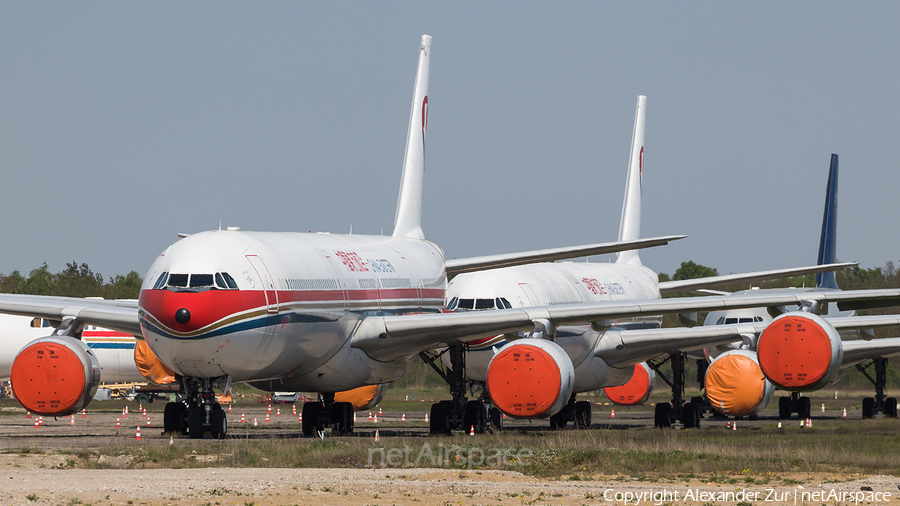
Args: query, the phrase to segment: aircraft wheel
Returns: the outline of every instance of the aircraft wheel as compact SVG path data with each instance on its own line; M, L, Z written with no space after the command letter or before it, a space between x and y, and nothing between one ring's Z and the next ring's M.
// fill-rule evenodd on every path
M550 417L550 429L555 430L566 429L568 421L566 415L561 412Z
M448 435L451 433L448 422L448 418L447 405L443 403L434 403L431 408L431 412L429 424L430 434L443 434Z
M333 404L331 414L331 418L333 426L333 434L339 436L348 436L353 434L353 408L351 403L347 402L338 402Z
M874 398L867 397L862 400L862 419L869 419L874 417L874 402L875 402Z
M671 427L671 422L670 415L672 408L671 404L667 402L663 403L657 403L655 407L655 414L654 418L655 422L655 427L660 428L666 427Z
M498 408L492 407L489 412L490 425L492 430L497 431L501 431L502 427L503 414Z
M703 396L695 396L691 398L691 402L696 406L698 410L698 419L703 418L703 407L705 399Z
M592 415L591 405L589 401L579 401L575 403L575 425L577 429L588 429L591 427Z
M320 423L319 418L324 405L320 402L308 402L303 405L302 414L303 418L302 425L302 432L304 436L312 436L316 435L318 431L324 430L324 427Z
M889 418L898 418L898 404L896 398L887 398L885 402L885 406L884 411L885 416Z
M477 434L484 433L487 426L486 413L484 403L480 400L472 400L467 402L463 419L463 429L467 435L473 426L475 431Z
M186 426L184 418L185 416L186 406L180 402L174 402L172 403L167 403L164 409L164 432L168 433L175 432L182 434L186 434Z
M700 406L692 401L685 404L682 411L682 421L685 428L699 428L700 424Z
M201 439L204 435L203 426L204 410L200 408L192 408L188 410L188 434L193 439Z
M779 419L791 419L791 414L790 403L791 401L789 397L779 397L778 409L779 415Z
M212 410L210 414L210 428L212 439L224 439L227 434L227 414L220 408Z

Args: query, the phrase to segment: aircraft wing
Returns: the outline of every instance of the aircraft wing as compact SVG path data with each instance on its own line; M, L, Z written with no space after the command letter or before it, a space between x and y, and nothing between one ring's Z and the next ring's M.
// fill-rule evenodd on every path
M446 260L446 269L448 278L461 273L495 268L566 259L654 247L668 244L669 242L687 237L686 235L674 235L628 241L614 242L530 251L526 252Z
M534 329L534 320L547 320L554 325L575 325L622 318L699 311L708 311L736 308L780 306L810 301L844 303L850 301L873 300L900 305L900 289L881 289L883 290L821 291L770 294L756 293L721 296L639 300L585 304L577 304L440 314L426 314L403 316L381 316L365 318L353 334L350 344L377 360L388 360L409 356L411 352L417 352L454 343L466 342L485 337ZM736 340L733 332L713 344ZM700 331L696 328L685 331Z
M0 312L8 314L45 318L49 320L60 321L68 317L75 317L83 324L94 325L134 335L142 340L142 335L138 318L138 302L134 300L109 300L85 298L6 294L0 294Z
M886 358L894 356L900 355L900 338L880 338L882 339L843 341L843 356L841 367L848 367L873 358L882 357Z
M760 271L745 273L674 281L660 282L659 287L661 295L680 293L725 286L746 282L746 283L765 280L778 279L788 277L834 271L859 264L855 262L845 262L805 267Z

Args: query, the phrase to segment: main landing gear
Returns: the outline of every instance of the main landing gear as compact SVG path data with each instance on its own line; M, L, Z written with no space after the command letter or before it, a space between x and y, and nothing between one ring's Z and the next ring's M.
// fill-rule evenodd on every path
M791 392L790 397L779 397L779 419L790 419L794 413L797 413L799 419L803 420L811 417L811 402L809 397L800 397L799 392Z
M674 423L681 422L685 428L699 428L702 414L704 399L698 396L692 398L690 402L685 403L683 398L685 382L684 373L684 366L687 354L680 352L670 353L668 358L661 361L651 361L647 362L656 372L672 389L672 402L656 403L654 421L655 427L671 427ZM670 361L672 369L672 378L668 380L659 367Z
M502 423L502 415L497 408L488 408L490 401L486 395L476 400L467 400L466 394L464 345L456 344L449 347L436 356L422 351L419 355L424 362L432 367L449 385L452 399L433 404L431 408L429 421L431 434L451 434L453 430L469 431L474 429L475 433L483 433L490 430L499 430ZM445 353L449 355L451 365L446 371L437 364Z
M320 394L319 402L308 402L303 405L302 414L302 432L304 436L313 436L324 431L326 426L331 426L333 436L349 436L353 435L354 428L352 403L346 402L334 402L334 393L329 394Z
M885 398L886 376L886 367L888 362L887 358L877 357L864 366L861 364L857 364L857 369L863 373L875 386L875 398L867 397L862 400L862 419L873 418L875 414L882 413L889 418L898 418L898 403L896 398ZM875 372L875 377L874 379L865 371L870 367L874 366Z
M220 381L224 381L226 386L223 390L226 394L230 391L231 383L230 377L208 378L197 378L177 377L181 385L181 390L178 395L180 401L167 403L164 412L164 432L170 433L175 432L189 436L194 439L199 439L208 435L214 439L224 439L227 434L227 417L225 412L217 401L214 389Z
M574 422L576 429L586 429L590 428L592 421L591 405L589 401L575 401L575 394L573 393L566 405L560 412L550 417L550 430L565 429L569 421Z

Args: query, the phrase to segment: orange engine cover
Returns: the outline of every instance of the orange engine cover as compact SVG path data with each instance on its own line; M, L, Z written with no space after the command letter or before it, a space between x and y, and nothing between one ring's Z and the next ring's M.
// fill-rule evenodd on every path
M616 404L627 406L644 404L647 400L652 392L655 373L647 364L643 362L635 365L634 372L631 379L626 383L620 386L610 387L603 388L604 393L609 400Z
M511 416L529 418L552 416L560 411L571 397L574 386L574 368L570 359L560 346L550 341L539 339L524 339L507 344L497 353L488 365L487 384L491 399L495 406L503 412Z
M764 376L758 364L756 353L748 350L733 350L719 355L708 367L705 378L706 395L712 407L724 414L731 416L747 416L755 414L765 408L769 403L774 392L774 387Z
M168 384L175 381L175 373L163 364L152 351L146 341L142 340L137 340L135 344L134 360L137 367L142 376L143 376L151 382L159 384Z
M351 390L335 393L334 402L351 402L354 411L361 411L368 410L378 404L382 399L387 386L385 383L381 385L372 385L360 387Z
M838 372L842 357L842 344L839 333L819 315L797 311L783 314L772 321L760 335L757 346L759 364L766 377L777 386L787 391L811 391L824 387Z
M99 363L93 353L82 341L68 337L46 337L34 341L20 351L14 360L11 369L11 384L17 400L28 410L41 415L52 416L64 416L84 409L93 398L100 380L100 372Z

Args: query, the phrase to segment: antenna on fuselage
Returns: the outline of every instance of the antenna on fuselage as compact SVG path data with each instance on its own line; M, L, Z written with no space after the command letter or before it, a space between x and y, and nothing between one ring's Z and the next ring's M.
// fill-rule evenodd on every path
M623 242L640 239L641 202L642 184L642 163L644 148L644 135L646 104L646 96L640 95L637 101L633 134L628 169L626 179L626 188L620 224L618 240ZM616 263L623 264L642 265L639 255L639 250L618 252Z
M404 237L416 239L425 239L421 226L423 191L424 161L428 109L428 96L429 65L431 46L431 35L422 35L420 47L417 72L410 115L409 127L401 179L401 185L395 217L394 237Z

